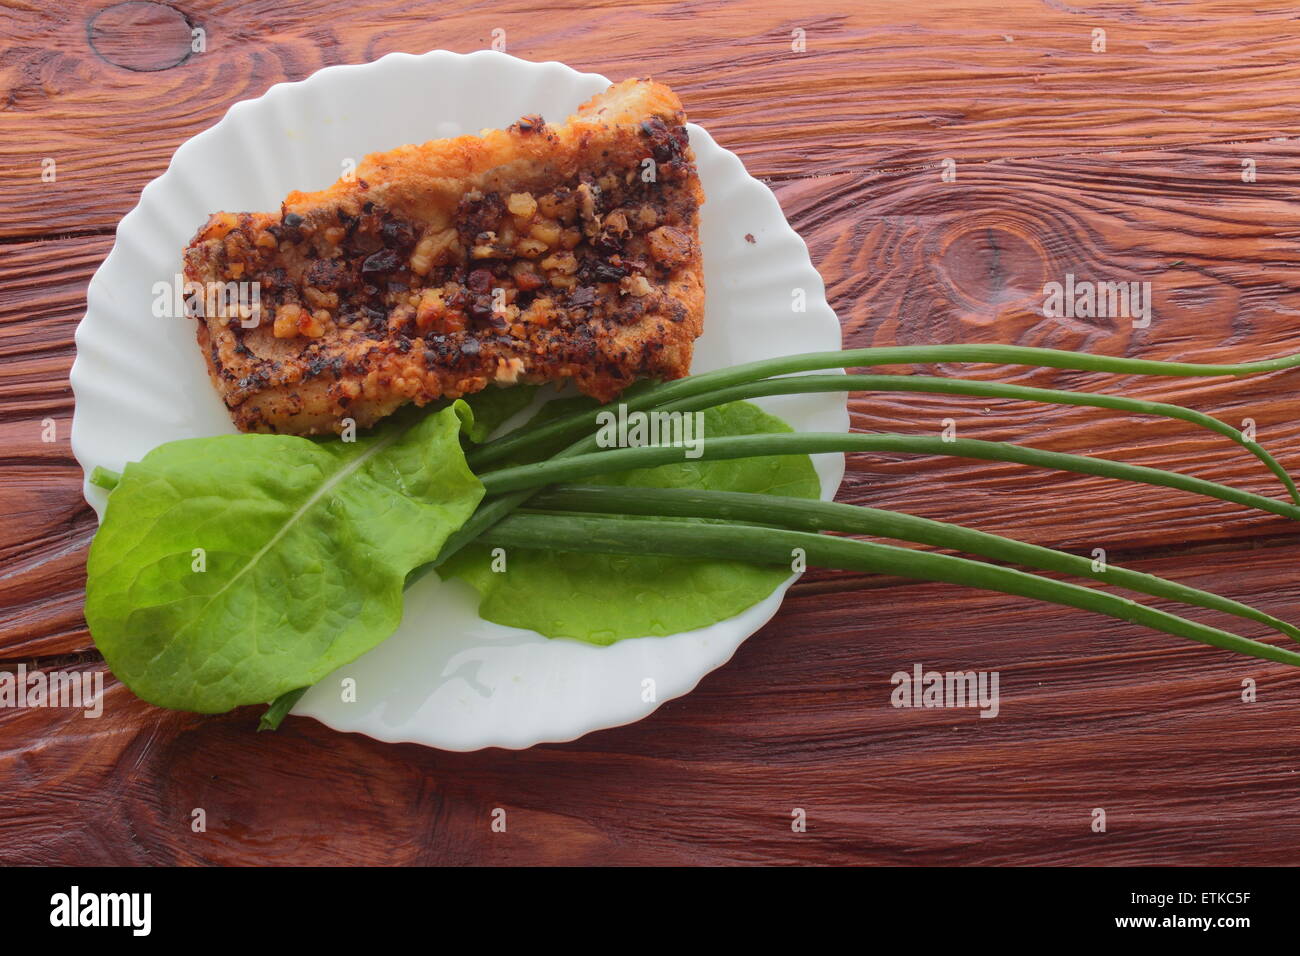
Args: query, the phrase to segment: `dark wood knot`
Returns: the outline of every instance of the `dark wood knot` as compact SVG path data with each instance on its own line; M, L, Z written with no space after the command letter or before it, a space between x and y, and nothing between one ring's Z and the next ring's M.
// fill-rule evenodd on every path
M93 50L108 63L135 72L155 72L173 68L188 60L192 53L194 25L186 14L168 5L147 0L128 0L100 10L87 24L88 41Z

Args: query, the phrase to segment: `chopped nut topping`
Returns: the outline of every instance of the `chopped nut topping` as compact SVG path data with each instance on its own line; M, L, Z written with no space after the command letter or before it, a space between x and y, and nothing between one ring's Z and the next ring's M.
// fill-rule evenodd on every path
M307 321L299 320L299 332L308 337L319 337L324 334L327 326L331 320L331 314L322 308L312 312Z
M482 155L458 141L439 142L366 158L362 174L317 193L292 192L278 211L216 214L186 250L186 275L199 281L256 282L261 306L226 302L217 316L206 316L209 369L240 428L315 433L350 415L364 428L406 400L419 404L508 383L574 380L583 392L606 402L638 378L676 378L689 366L691 341L699 334L702 306L698 239L700 189L681 116L664 109L671 92L631 81L612 92L610 101L642 118L631 122L593 100L589 125L550 129L531 117L493 138ZM655 161L655 177L643 176L646 156Z
M567 330L572 323L610 317L619 322L634 321L646 312L647 303L635 301L654 294L654 279L692 255L691 239L674 210L662 204L631 169L628 175L609 173L539 192L468 191L450 216L431 214L418 225L371 201L337 209L331 217L283 214L281 223L250 233L235 220L219 223L230 278L255 277L263 283L276 338L320 337L336 327L372 339L382 334L398 340L398 352L410 351L410 337L426 337L426 346L472 356L494 335L527 341L540 327ZM265 251L278 251L288 264L307 260L306 266L269 266ZM473 338L446 343L435 339L463 332L474 333ZM500 372L509 382L518 371L507 364Z
M554 220L543 220L533 224L530 229L531 237L540 241L549 247L553 247L559 243L563 230L559 223Z
M507 209L513 214L525 218L533 216L537 209L537 200L529 193L515 193L510 195L507 201Z
M313 286L306 286L303 290L303 297L314 307L320 309L332 309L337 308L339 301L337 293L323 291Z
M301 307L295 304L284 304L277 309L274 322L273 333L276 338L290 338L298 335L298 322L303 313Z
M526 369L521 359L513 357L508 359L498 358L495 380L499 385L513 385L518 381L519 375Z
M299 335L315 338L323 335L331 321L331 313L320 308L314 312L309 312L297 304L285 303L277 309L273 326L273 335L277 338L291 338Z
M539 262L541 268L550 271L555 271L565 274L574 274L578 268L578 261L572 252L559 252L546 257Z
M642 275L625 276L620 281L620 287L623 292L638 297L644 296L650 293L652 289L647 279Z
M669 267L674 267L687 259L691 252L691 238L681 231L670 226L662 226L648 233L646 237L652 257L660 264Z
M567 223L573 222L577 214L577 199L571 190L563 189L545 195L538 200L539 207L543 215L549 218Z

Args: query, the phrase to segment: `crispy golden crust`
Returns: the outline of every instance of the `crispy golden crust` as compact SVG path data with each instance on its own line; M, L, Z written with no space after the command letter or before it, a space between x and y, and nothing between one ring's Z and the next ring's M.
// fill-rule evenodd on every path
M608 88L558 128L528 116L507 129L404 147L366 157L352 176L316 193L290 192L279 215L217 213L185 250L185 278L200 283L253 282L260 293L259 308L243 316L228 309L200 318L197 335L214 381L240 429L305 434L341 429L349 418L364 428L406 403L463 395L493 384L571 380L585 393L607 402L638 378L672 379L688 373L694 341L702 330L704 297L697 214L703 199L678 100L667 86L631 79Z

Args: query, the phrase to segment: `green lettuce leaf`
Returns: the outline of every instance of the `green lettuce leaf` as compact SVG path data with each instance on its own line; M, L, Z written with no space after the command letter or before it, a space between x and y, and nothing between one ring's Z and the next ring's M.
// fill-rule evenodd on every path
M605 646L625 638L668 635L705 626L736 615L769 595L790 572L729 561L522 551L506 554L505 571L493 571L492 555L484 546L470 545L438 569L441 577L460 576L481 594L479 615L492 622L534 630L548 637L567 637ZM715 461L692 460L603 477L590 482L643 487L672 487L764 493L816 499L821 487L808 455ZM748 402L738 402L705 412L705 437L791 431L788 425Z
M429 415L412 412L352 442L269 435L232 435L168 442L124 469L88 557L86 616L93 636L113 673L139 697L163 707L217 713L240 705L269 702L282 693L311 684L387 639L401 621L403 584L408 571L435 558L446 538L468 519L483 495L483 487L465 463L459 436L473 429L473 415L463 402Z

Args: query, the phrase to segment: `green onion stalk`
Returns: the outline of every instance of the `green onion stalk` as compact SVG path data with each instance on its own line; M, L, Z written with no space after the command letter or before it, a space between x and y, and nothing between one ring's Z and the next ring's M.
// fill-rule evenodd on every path
M1090 587L1049 578L1031 571L1067 574L1267 625L1292 640L1300 640L1300 629L1256 608L1162 578L957 525L886 510L768 495L570 484L588 478L681 460L682 449L662 445L600 450L595 439L598 408L557 417L471 449L466 458L485 484L486 497L470 520L448 539L437 560L409 575L408 586L471 542L522 549L736 559L769 566L791 566L795 554L808 566L887 574L975 587L1090 611L1263 660L1300 665L1299 653ZM862 349L798 355L750 363L640 389L620 402L629 411L695 411L757 397L835 391L925 392L1098 408L1185 421L1230 439L1261 461L1285 488L1291 500L1282 501L1177 472L1001 442L883 433L798 433L710 438L701 449L704 460L849 451L939 455L1009 462L1164 487L1221 500L1292 519L1300 519L1300 496L1295 483L1274 457L1237 429L1208 415L1176 405L1096 393L917 375L803 374L827 370L930 363L983 363L1147 376L1245 376L1300 367L1300 354L1244 364L1203 364L1106 357L1051 349L997 345L943 345ZM262 728L274 728L302 694L302 688L276 699L263 719ZM859 534L958 551L984 560L821 533Z

